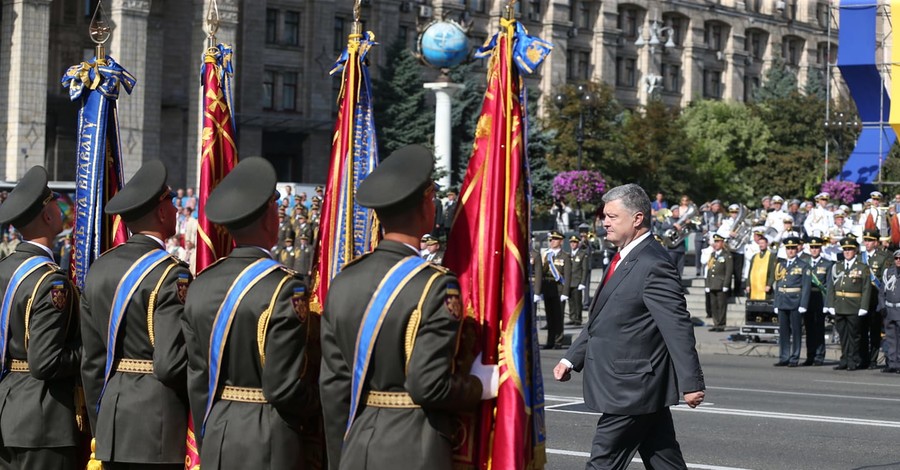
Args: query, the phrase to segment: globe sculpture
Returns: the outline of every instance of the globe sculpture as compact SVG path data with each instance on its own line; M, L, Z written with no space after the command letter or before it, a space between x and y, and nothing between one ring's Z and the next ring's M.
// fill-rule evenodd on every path
M469 42L465 32L457 23L446 21L439 21L431 24L422 33L419 40L419 49L421 56L427 64L433 67L445 69L461 64L467 57L469 52Z

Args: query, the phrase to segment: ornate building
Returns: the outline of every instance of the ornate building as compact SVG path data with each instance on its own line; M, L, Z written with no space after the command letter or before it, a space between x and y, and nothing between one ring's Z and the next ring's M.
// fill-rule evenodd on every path
M827 0L527 0L516 5L519 19L532 33L555 43L554 51L530 83L550 95L563 83L593 80L615 85L618 99L628 107L636 107L656 92L668 103L680 106L701 98L747 100L767 69L777 57L796 70L802 86L810 75L823 72L836 55L836 23ZM262 156L272 161L284 181L322 182L327 171L338 81L327 74L345 43L353 17L351 0L218 0L221 23L217 38L236 47L235 107L240 157ZM200 62L207 38L203 28L208 0L104 0L104 6L116 29L107 51L139 80L133 92L118 99L126 177L131 175L147 159L163 159L175 184L194 185L198 150ZM97 0L2 0L0 43L0 147L6 151L0 169L6 180L17 180L30 165L45 164L56 180L73 180L77 107L58 82L66 68L93 55L93 46L86 31ZM497 29L505 0L362 0L362 18L383 45L401 37L414 48L418 30L434 19L450 18L469 25L473 45L479 44ZM385 59L378 49L371 55L373 76Z

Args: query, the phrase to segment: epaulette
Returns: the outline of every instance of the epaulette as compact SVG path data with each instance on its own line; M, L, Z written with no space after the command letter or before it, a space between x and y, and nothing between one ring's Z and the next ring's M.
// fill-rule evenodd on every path
M189 269L190 267L189 263L181 259L174 255L170 254L170 258L178 264L184 267Z
M451 271L447 268L441 265L436 264L432 262L428 262L429 267L430 267L442 273L443 274L451 274Z
M121 247L125 245L125 243L120 243L120 244L110 248L103 252L100 256L106 255L108 253L112 252L112 251Z
M372 252L368 252L348 262L343 265L342 270L346 268L359 262L369 256Z
M299 272L288 267L284 265L280 265L279 268L283 271L289 275L293 277L298 277L300 276Z

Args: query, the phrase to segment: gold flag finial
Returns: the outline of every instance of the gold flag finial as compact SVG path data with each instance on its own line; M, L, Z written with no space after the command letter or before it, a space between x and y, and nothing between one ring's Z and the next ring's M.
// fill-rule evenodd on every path
M102 4L102 0L100 0L92 17L89 28L89 33L91 40L96 44L95 54L98 61L103 60L106 56L104 45L110 39L112 28L107 19L105 11Z
M504 15L506 20L513 20L515 17L515 6L518 0L509 0L505 8L505 15Z
M219 28L220 22L217 0L210 0L206 17L207 31L208 47L216 47L216 34Z
M351 34L357 35L361 35L363 33L362 29L361 16L361 0L355 0L353 9L354 21L352 29Z

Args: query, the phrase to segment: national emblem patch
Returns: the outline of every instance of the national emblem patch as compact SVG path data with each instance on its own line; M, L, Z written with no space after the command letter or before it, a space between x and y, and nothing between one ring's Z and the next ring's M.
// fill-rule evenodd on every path
M448 284L445 294L445 305L452 316L458 320L462 319L462 311L460 297L460 290L458 284Z
M188 289L190 282L190 276L186 273L181 273L176 281L177 296L180 302L180 303L184 304L185 302Z
M51 285L51 304L58 310L63 311L67 305L68 293L68 289L65 281L54 281Z
M302 323L306 321L308 313L308 304L306 300L306 288L301 286L293 289L292 300L293 308Z

